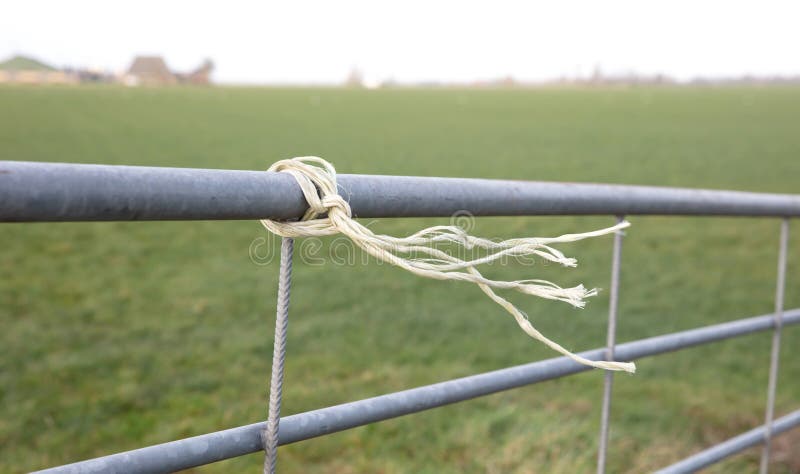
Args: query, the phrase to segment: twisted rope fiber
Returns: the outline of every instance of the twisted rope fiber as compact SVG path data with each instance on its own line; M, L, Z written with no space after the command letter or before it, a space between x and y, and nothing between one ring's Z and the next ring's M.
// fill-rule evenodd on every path
M260 221L268 231L283 237L325 236L340 233L345 235L364 251L376 258L404 269L418 276L441 280L456 280L474 283L490 298L510 313L524 332L556 351L581 364L602 369L635 372L635 364L615 361L593 361L574 354L546 337L532 326L526 314L504 298L495 293L494 289L512 289L525 294L566 302L578 308L585 307L585 298L598 294L596 289L588 289L581 285L570 288L563 288L549 281L534 279L511 281L502 281L485 278L475 266L510 256L536 256L567 267L577 267L577 260L566 256L548 244L573 242L592 237L614 233L630 225L626 220L611 227L581 234L570 234L549 238L518 238L498 242L469 235L458 226L433 226L403 238L377 234L354 220L349 204L338 194L335 168L328 162L318 157L299 157L275 162L267 171L290 173L298 183L309 206L300 222L282 222L265 219ZM432 246L439 243L456 244L468 249L487 249L488 255L479 258L463 260ZM416 259L411 255L423 255Z
M293 238L283 238L281 246L281 260L279 280L277 312L269 396L268 417L267 423L262 435L262 440L265 452L264 466L263 470L264 474L274 474L276 470L279 427L284 366L286 350L286 344L288 321L288 310L290 297L292 266Z

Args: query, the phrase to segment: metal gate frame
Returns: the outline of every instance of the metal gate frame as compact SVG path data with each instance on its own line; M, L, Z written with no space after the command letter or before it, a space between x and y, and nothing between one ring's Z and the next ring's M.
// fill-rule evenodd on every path
M693 472L753 446L762 444L761 473L767 472L771 438L800 425L800 409L773 420L782 327L800 323L800 308L783 311L790 217L800 217L800 195L639 186L421 177L339 175L340 192L348 201L355 217L446 217L463 210L477 216L564 215L659 215L763 217L782 218L774 313L618 344L615 340L617 301L622 245L622 234L616 234L612 251L612 278L606 347L579 354L591 360L614 359L628 361L768 330L773 331L764 425L700 452L658 472L663 473ZM27 222L246 219L290 219L302 216L307 204L292 177L277 173L246 171L20 162L0 161L0 222ZM505 390L551 380L589 370L565 357L557 357L288 416L280 419L278 443L284 445ZM168 472L189 468L262 450L264 423L257 423L39 471L52 473L115 472L139 473ZM598 473L605 471L613 373L606 372L598 453Z

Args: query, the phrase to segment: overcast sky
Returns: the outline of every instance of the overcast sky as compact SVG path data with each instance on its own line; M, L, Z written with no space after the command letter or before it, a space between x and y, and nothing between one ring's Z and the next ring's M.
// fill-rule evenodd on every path
M136 54L162 54L173 69L191 69L208 56L217 64L215 79L222 82L251 83L332 83L342 81L353 67L358 67L371 82L391 78L401 81L470 81L510 75L523 81L590 74L597 64L607 73L664 73L680 79L742 75L800 74L800 1L550 1L546 2L354 1L247 2L236 0L202 1L96 0L6 0L0 3L0 57L25 53L59 66L83 66L122 71Z

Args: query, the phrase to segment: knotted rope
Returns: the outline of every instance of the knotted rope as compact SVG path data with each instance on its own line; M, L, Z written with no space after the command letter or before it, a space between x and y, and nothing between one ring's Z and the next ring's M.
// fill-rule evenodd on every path
M300 222L281 222L265 219L260 221L268 231L283 237L323 236L342 233L364 251L376 258L404 269L416 275L439 280L456 280L474 283L489 297L509 312L528 335L577 362L595 368L635 372L635 364L612 361L593 361L575 354L546 337L532 326L526 314L507 300L495 293L494 289L512 289L525 294L566 302L578 308L584 308L586 298L597 294L597 289L588 289L581 285L570 288L563 288L549 281L533 279L512 281L500 281L485 278L475 267L504 257L527 256L534 255L567 267L576 267L577 261L552 248L549 244L571 242L616 232L631 225L625 221L611 227L581 234L568 234L551 238L519 238L498 242L468 235L462 228L455 226L434 226L402 238L377 234L354 220L349 204L338 194L335 168L328 162L318 157L301 157L275 162L268 171L289 173L296 179L309 206ZM438 243L455 244L468 249L485 249L489 255L473 259L461 259L434 247ZM409 255L423 255L421 259Z

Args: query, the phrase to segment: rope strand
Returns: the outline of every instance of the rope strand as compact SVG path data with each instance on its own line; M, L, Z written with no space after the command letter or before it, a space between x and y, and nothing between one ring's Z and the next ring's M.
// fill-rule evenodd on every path
M581 364L602 369L635 372L635 364L611 361L592 361L576 355L536 330L523 312L510 302L495 293L494 289L511 289L521 293L564 302L578 308L585 307L585 299L597 294L597 289L588 289L581 285L570 288L563 288L549 281L531 279L511 281L487 279L475 267L510 256L536 256L567 267L575 267L578 261L568 257L548 244L573 242L620 231L630 225L626 220L611 227L581 234L568 234L550 238L517 238L498 242L468 235L462 228L455 226L434 226L402 238L377 234L354 220L350 206L338 193L335 168L328 162L318 157L299 157L274 163L268 171L290 173L298 183L309 206L300 222L281 222L265 219L260 221L268 231L283 237L302 237L344 234L364 251L376 258L404 269L416 275L432 279L464 281L474 283L490 298L510 313L525 333L556 351ZM486 256L469 260L464 260L434 247L438 243L458 245L468 250L477 248L489 251Z

